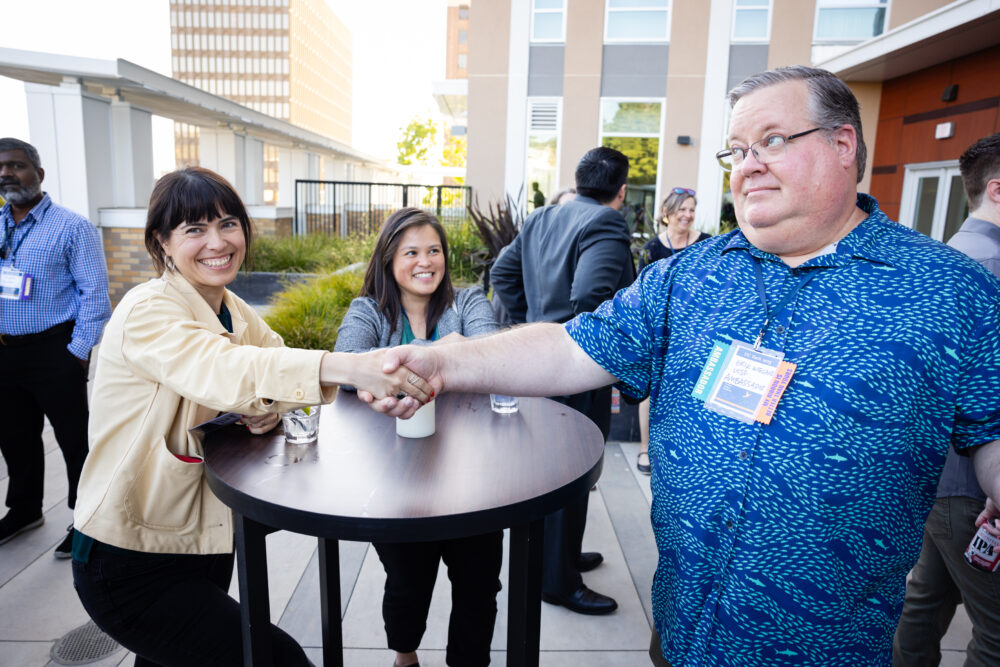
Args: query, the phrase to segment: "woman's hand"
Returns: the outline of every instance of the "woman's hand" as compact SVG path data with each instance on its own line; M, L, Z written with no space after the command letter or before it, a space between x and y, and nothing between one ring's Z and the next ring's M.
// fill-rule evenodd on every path
M433 391L428 383L421 377L404 366L400 366L389 372L383 372L384 358L387 348L373 351L363 354L351 355L357 363L353 371L354 379L351 383L360 391L367 392L377 399L393 398L399 402L410 398L414 399L416 408L433 398Z
M263 434L268 432L275 428L280 420L280 414L274 413L266 413L268 414L254 416L242 415L239 423L246 425L249 431L254 434Z

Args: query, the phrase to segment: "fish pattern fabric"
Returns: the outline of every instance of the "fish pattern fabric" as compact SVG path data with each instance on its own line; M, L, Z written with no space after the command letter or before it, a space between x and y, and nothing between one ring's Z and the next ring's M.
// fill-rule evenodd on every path
M695 245L683 253L648 266L633 285L596 309L565 324L568 332L588 355L618 379L618 388L634 397L650 397L651 518L659 556L652 592L654 617L665 658L675 667L710 665L890 665L894 631L902 608L906 574L918 558L925 521L949 446L964 451L1000 438L1000 281L961 253L888 219L871 197L859 193L858 204L869 216L827 253L794 268L751 245L738 230ZM708 410L691 394L715 340L754 342L766 318L752 266L760 264L767 302L772 311L808 272L817 272L779 312L771 312L763 344L798 365L769 425L749 424Z

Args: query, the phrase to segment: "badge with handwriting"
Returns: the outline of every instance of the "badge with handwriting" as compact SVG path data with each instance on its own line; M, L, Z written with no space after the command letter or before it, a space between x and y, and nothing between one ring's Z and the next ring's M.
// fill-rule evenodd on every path
M716 340L691 396L704 401L706 408L746 423L759 422L765 424L770 424L778 403L794 372L796 365L783 360L783 353L765 348L754 349L751 345L738 340L728 343Z

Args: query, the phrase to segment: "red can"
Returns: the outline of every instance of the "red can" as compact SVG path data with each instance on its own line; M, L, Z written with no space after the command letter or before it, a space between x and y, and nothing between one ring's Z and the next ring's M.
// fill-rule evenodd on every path
M967 549L964 553L965 558L970 565L978 569L988 572L996 572L1000 567L1000 538L988 532L985 522L973 537Z

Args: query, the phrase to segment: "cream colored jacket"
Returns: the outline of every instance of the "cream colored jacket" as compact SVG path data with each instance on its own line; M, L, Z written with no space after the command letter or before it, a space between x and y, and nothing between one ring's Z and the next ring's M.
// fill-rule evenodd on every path
M82 472L74 517L75 528L102 542L127 549L160 553L211 554L232 551L233 524L230 510L208 489L203 463L185 463L173 455L203 456L200 438L187 430L216 416L221 410L254 415L269 412L283 412L302 405L331 401L337 389L322 390L318 379L323 352L284 348L282 340L244 301L227 291L223 300L232 315L233 333L229 335L207 302L179 274L167 271L162 277L133 288L120 302L107 325L99 352L92 395L89 428L90 451Z

